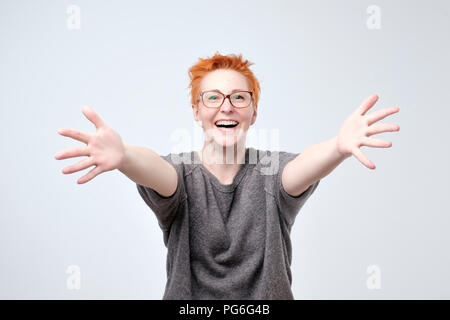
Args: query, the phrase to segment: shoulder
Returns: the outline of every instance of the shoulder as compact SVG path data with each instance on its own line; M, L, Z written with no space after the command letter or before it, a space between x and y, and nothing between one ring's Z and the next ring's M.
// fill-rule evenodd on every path
M268 175L275 175L279 173L279 170L284 168L287 163L295 158L299 154L286 151L261 150L252 149L255 154L256 154L255 159L256 159L254 163L256 164L255 169L263 174Z
M189 151L191 152L170 153L160 156L174 166L177 171L180 172L185 176L191 174L194 169L200 164L198 157L195 156L194 151Z

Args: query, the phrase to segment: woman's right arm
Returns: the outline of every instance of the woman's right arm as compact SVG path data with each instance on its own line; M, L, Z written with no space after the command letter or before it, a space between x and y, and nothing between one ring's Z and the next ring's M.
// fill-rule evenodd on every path
M177 186L177 173L174 167L155 152L149 148L129 145L125 143L124 155L123 159L118 169L129 178L136 183L151 188L164 197L169 197L175 193Z
M77 180L80 185L93 179L101 173L118 169L136 183L153 189L163 197L168 197L175 193L178 181L177 173L174 167L156 153L148 148L132 146L124 144L119 134L112 128L91 108L87 106L83 106L82 111L85 116L89 120L95 125L97 129L95 133L89 133L74 129L59 129L58 133L64 136L72 138L86 144L86 147L77 147L57 153L55 159L60 160L83 156L87 156L87 158L61 170L65 174L69 174L83 170L92 166L96 166L82 177Z

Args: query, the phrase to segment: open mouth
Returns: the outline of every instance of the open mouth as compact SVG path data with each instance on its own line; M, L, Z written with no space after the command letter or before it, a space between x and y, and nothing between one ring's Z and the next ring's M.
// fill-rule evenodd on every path
M220 120L215 122L216 127L218 127L220 129L225 129L223 130L229 129L236 128L234 127L238 126L239 122L232 120L234 121L220 121Z

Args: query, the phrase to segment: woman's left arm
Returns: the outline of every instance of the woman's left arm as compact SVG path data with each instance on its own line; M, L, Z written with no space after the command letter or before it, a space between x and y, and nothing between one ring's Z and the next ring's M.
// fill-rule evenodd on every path
M295 158L285 165L282 175L282 183L283 187L287 193L293 196L298 196L304 192L310 185L326 176L340 164L345 159L353 155L364 165L370 169L375 169L375 165L368 159L360 149L361 146L365 146L379 148L388 148L392 146L392 142L373 138L368 138L372 135L384 132L388 132L399 131L399 125L382 123L374 124L378 121L401 110L396 106L379 110L366 115L366 112L375 104L378 99L378 95L372 94L345 120L341 127L337 136L325 141L311 145L302 152Z

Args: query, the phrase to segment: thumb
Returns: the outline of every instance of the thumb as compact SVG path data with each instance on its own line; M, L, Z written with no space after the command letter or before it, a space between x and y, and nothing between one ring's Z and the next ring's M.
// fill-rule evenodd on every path
M92 108L87 105L83 105L82 107L82 111L86 118L94 124L97 129L101 128L103 126L107 124L100 118L100 117Z

